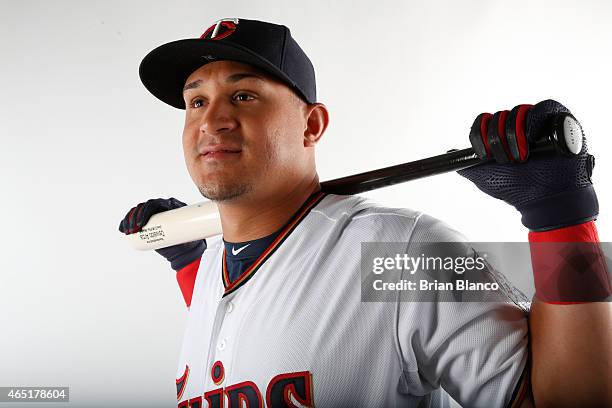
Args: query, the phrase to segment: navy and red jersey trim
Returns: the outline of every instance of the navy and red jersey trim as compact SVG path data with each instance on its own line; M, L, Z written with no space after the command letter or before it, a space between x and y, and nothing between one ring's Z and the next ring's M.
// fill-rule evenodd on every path
M181 398L185 389L189 374L189 367L190 366L186 365L185 370L183 374L180 378L176 379L177 395L177 399L179 402Z
M247 282L265 262L280 246L289 236L306 216L327 194L320 191L310 196L298 211L294 215L285 226L277 237L247 269L232 283L230 279L226 264L226 249L223 250L222 265L222 278L225 289L223 296L226 296L236 290Z

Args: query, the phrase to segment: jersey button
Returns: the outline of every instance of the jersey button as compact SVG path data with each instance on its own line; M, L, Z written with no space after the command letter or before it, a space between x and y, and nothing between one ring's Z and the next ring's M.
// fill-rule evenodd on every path
M228 302L226 308L226 313L231 313L233 311L234 307L233 303L232 302Z
M221 351L223 351L226 347L226 340L224 339L220 341L218 345L218 349Z

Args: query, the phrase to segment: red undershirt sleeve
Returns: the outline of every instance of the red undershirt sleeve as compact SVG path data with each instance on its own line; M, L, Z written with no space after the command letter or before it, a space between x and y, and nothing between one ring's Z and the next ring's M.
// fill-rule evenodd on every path
M594 222L590 221L585 223L543 232L530 232L529 237L536 295L540 300L555 304L566 304L602 301L612 295L612 289L610 276Z
M190 307L191 302L196 278L200 263L202 257L200 257L195 260L189 264L182 268L177 271L176 275L178 284L184 299L187 307Z

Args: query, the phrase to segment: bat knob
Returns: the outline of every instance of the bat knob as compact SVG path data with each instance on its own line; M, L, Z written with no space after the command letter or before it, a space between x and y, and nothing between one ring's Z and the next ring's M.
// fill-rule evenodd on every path
M556 116L553 122L553 127L551 136L555 144L561 152L567 155L577 155L582 150L584 134L581 125L574 116L568 113L564 113Z
M568 156L574 156L581 152L583 145L584 134L581 126L577 119L570 113L558 113L552 119L549 126L544 128L547 129L537 139L530 149L531 153L544 152L552 152Z

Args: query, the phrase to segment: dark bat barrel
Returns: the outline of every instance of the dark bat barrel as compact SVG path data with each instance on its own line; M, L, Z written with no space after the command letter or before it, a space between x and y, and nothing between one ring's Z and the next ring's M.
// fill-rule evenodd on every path
M321 183L322 191L329 193L342 195L355 194L404 182L438 174L455 171L478 164L483 162L478 157L472 148L457 150L440 155L415 161L349 176L331 180Z

